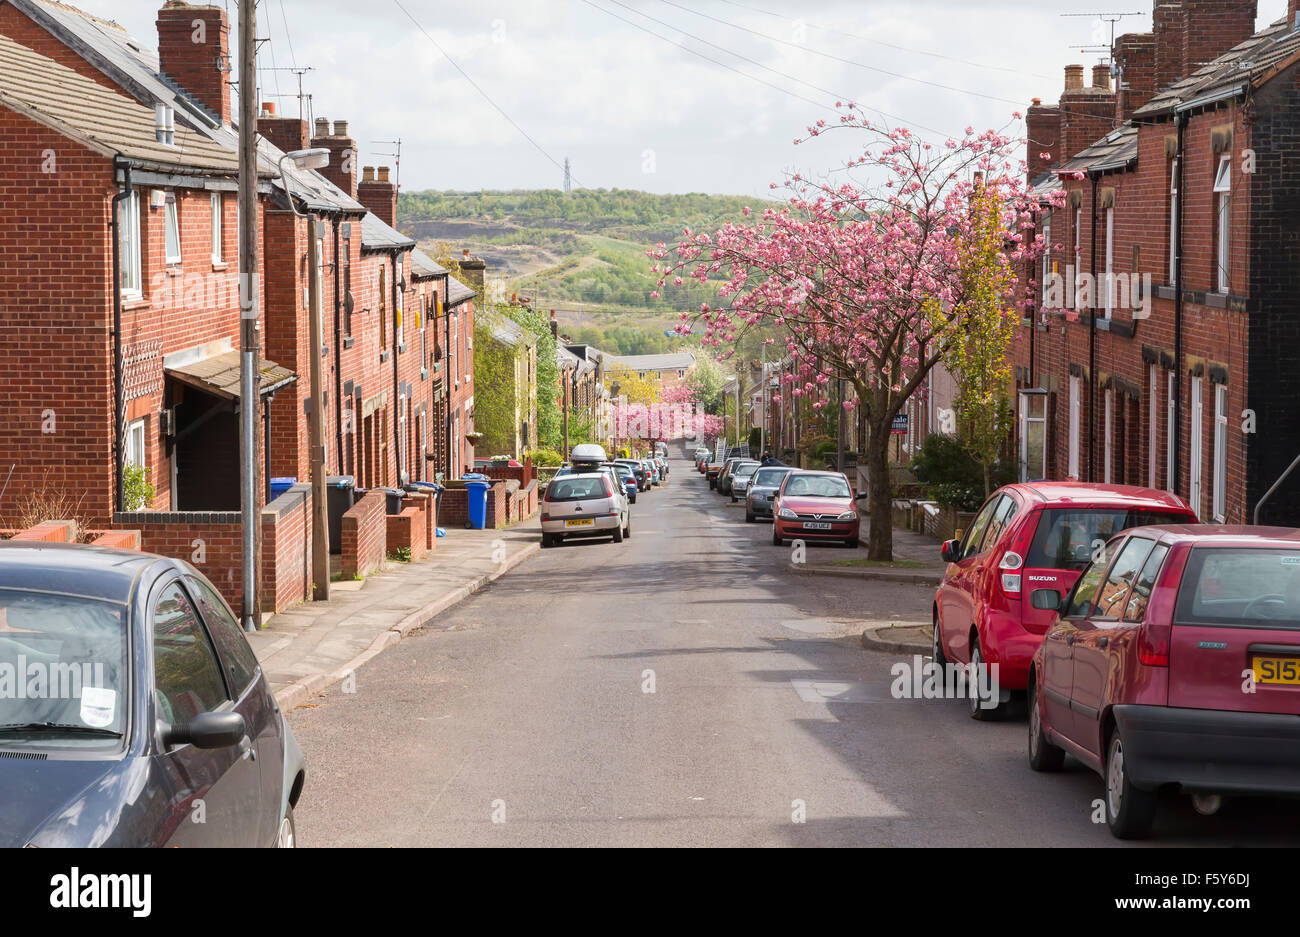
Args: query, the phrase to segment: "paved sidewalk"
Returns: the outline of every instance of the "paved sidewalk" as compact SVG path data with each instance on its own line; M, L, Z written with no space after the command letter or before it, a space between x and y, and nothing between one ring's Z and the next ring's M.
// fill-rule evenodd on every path
M858 551L826 549L809 549L806 554L808 561L799 568L799 572L806 574L938 585L947 566L939 556L939 542L926 535L895 527L893 531L893 557L898 566L866 565L865 546L868 540L869 526L867 519L863 516L859 538L864 547ZM855 561L865 565L838 565Z
M476 531L449 527L433 553L414 563L389 562L362 581L333 582L329 602L303 603L268 619L260 632L247 635L280 706L287 711L302 704L417 628L539 551L538 522L534 516L509 529Z

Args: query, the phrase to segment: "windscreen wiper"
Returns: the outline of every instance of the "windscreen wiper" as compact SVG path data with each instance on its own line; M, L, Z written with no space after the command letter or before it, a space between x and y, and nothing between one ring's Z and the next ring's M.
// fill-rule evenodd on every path
M32 722L0 725L0 733L9 731L18 732L41 732L83 734L112 737L121 737L122 733L111 729L72 724L45 722L40 723Z

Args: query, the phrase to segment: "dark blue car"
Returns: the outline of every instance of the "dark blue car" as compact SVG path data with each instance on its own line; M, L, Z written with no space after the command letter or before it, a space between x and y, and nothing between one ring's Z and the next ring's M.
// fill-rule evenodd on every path
M294 846L294 813L305 779L304 759L235 616L211 583L187 563L146 553L88 546L0 543L0 845L13 847L188 846Z

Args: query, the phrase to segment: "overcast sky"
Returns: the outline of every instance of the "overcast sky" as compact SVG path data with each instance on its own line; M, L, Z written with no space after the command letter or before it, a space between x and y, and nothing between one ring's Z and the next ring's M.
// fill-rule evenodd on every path
M366 165L390 162L380 141L402 138L402 189L559 188L565 156L571 159L575 186L764 195L784 170L832 167L848 155L850 136L833 134L796 148L792 140L842 97L879 110L922 132L960 133L966 126L1004 128L1020 135L1010 117L1036 95L1049 102L1060 96L1064 64L1103 61L1072 46L1109 44L1110 27L1091 16L1061 16L1108 7L1097 3L925 0L886 2L823 0L370 0L261 0L259 67L311 66L303 81L314 116L348 120ZM140 40L156 46L155 17L162 0L72 0L85 10L117 20ZM261 97L276 102L281 113L297 113L296 78L290 71L263 71ZM1150 0L1117 4L1140 14L1120 20L1116 33L1151 30ZM1261 27L1285 14L1286 0L1259 0ZM531 144L438 50L438 45L538 146ZM232 26L237 22L237 0L213 0L228 8Z

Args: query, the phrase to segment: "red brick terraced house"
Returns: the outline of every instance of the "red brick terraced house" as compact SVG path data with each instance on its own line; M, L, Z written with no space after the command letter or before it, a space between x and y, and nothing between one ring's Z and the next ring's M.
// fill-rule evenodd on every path
M1300 453L1300 350L1300 171L1293 156L1300 113L1300 25L1294 0L1286 18L1255 34L1255 0L1189 0L1156 4L1153 33L1121 36L1115 43L1119 93L1110 88L1111 69L1100 65L1085 89L1082 65L1066 68L1066 87L1055 108L1036 101L1027 114L1027 163L1039 194L1064 188L1066 205L1043 213L1039 231L1051 249L1024 277L1035 280L1043 303L1023 321L1012 353L1019 401L1015 436L1022 478L1066 478L1145 485L1179 493L1206 522L1250 523L1261 498ZM1291 476L1262 507L1260 522L1300 525L1300 477Z

